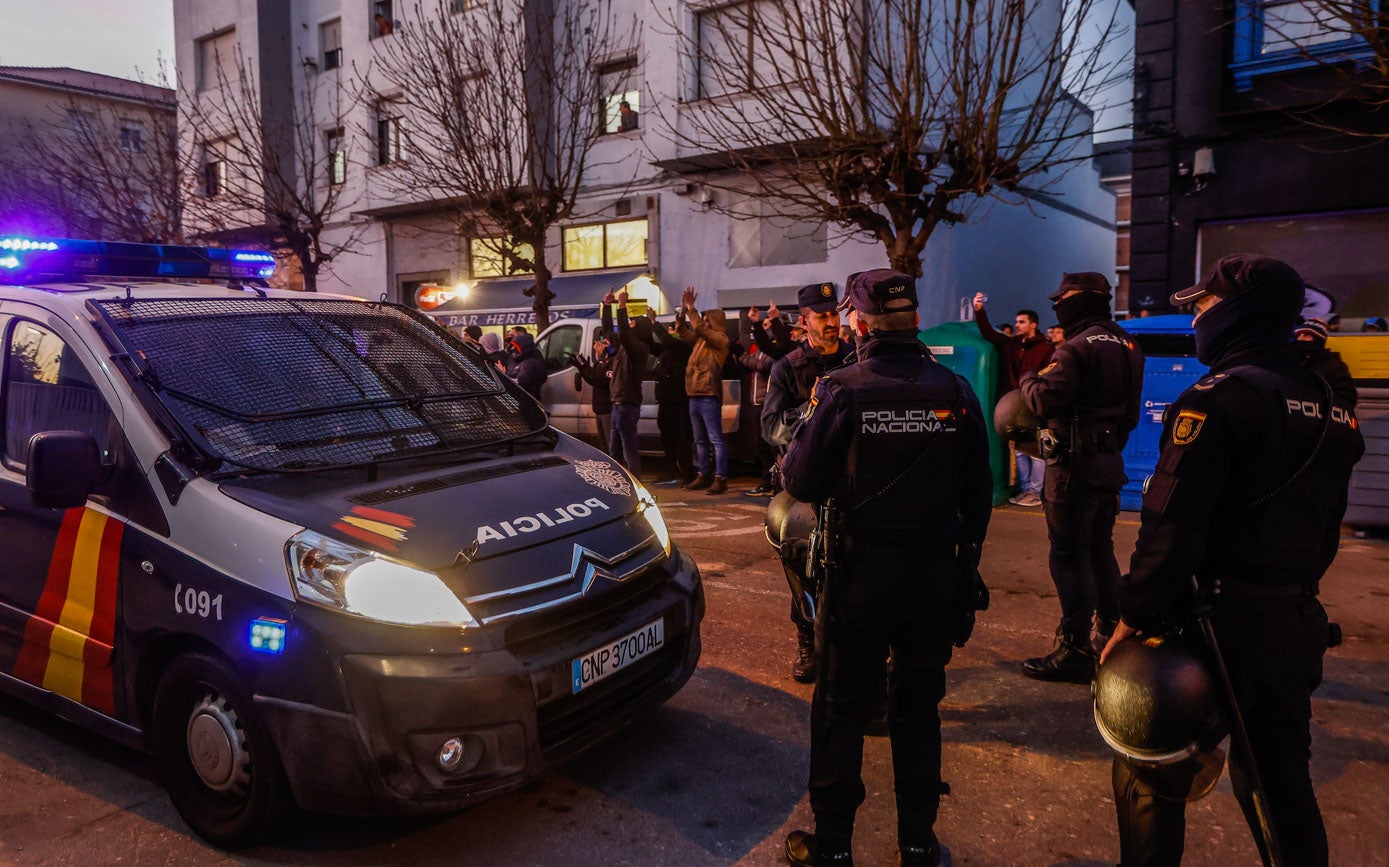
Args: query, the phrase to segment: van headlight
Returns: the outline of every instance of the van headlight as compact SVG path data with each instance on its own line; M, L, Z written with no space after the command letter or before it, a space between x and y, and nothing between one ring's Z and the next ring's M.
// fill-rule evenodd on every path
M416 569L307 530L291 538L286 546L288 568L296 595L301 600L375 620L399 624L459 627L477 627L477 623L464 604L436 574Z
M639 481L633 476L632 480L638 501L638 512L644 517L655 534L668 557L671 550L670 536L662 514L653 494Z

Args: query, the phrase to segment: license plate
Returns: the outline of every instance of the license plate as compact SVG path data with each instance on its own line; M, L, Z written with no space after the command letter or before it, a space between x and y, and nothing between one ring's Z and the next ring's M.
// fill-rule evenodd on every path
M624 669L659 650L664 645L664 623L662 619L658 619L631 633L573 660L571 668L572 692L576 693Z

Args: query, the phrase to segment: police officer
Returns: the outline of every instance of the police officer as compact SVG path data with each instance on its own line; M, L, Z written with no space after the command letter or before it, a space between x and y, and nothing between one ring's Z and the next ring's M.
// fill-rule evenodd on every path
M1188 620L1192 609L1191 577L1195 575L1215 605L1212 619L1287 865L1327 865L1326 833L1309 776L1311 694L1320 682L1328 634L1327 615L1317 599L1319 581L1336 554L1351 470L1365 448L1353 410L1299 360L1287 337L1300 316L1304 282L1290 265L1264 256L1238 255L1222 258L1202 283L1171 295L1172 305L1194 304L1197 357L1211 368L1208 376L1186 391L1167 409L1158 464L1145 492L1139 541L1120 591L1122 621L1101 657L1134 631L1158 634ZM1159 799L1130 765L1116 759L1113 777L1123 865L1179 864L1183 852L1184 802ZM1255 833L1249 777L1232 752L1231 782Z
M826 373L845 364L853 349L840 339L839 299L836 286L828 281L804 286L798 291L799 321L806 335L801 344L779 360L772 367L761 419L764 440L776 449L786 447L809 399L815 382ZM792 667L792 676L799 683L812 683L815 678L814 624L800 605L798 588L804 577L791 573L797 565L783 561L792 595L791 619L797 630L798 648Z
M1092 677L1094 655L1110 637L1118 619L1117 588L1119 572L1111 538L1118 510L1118 494L1125 481L1122 451L1139 418L1144 358L1131 337L1111 318L1109 281L1096 272L1067 273L1050 299L1067 339L1057 347L1049 365L1021 377L1020 384L1026 403L1043 423L1038 440L1048 465L1044 483L1043 502L1051 548L1048 562L1062 609L1056 650L1045 656L1024 661L1024 674L1040 680L1088 683ZM1092 645L1092 620L1097 636Z
M841 574L829 576L820 609L822 662L813 695L809 795L816 822L814 834L796 830L786 838L786 856L794 864L851 864L851 838L856 810L866 796L861 777L863 735L890 650L894 660L889 682L888 717L894 764L899 846L904 864L937 864L941 850L933 829L942 792L939 702L943 694L963 576L974 575L991 512L991 486L985 430L979 403L966 382L936 362L917 338L919 319L914 279L892 270L875 270L851 275L845 290L860 336L856 362L823 375L782 463L786 490L800 501L820 503L831 497L842 510Z

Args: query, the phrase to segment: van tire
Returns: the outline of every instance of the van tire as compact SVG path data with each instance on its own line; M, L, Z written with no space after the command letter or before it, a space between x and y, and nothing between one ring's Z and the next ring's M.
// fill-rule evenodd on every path
M161 680L154 699L153 744L157 765L177 812L197 835L217 846L230 849L258 843L273 833L290 809L292 799L273 740L256 713L250 691L228 662L213 655L196 652L177 657Z

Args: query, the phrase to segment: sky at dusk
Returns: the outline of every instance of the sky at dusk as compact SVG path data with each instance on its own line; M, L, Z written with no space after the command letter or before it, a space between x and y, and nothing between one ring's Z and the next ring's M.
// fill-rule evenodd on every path
M0 28L0 66L68 67L133 79L139 69L147 80L153 81L157 75L158 57L162 54L171 71L174 46L172 0L5 0L4 28Z

